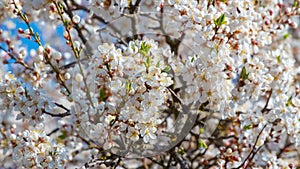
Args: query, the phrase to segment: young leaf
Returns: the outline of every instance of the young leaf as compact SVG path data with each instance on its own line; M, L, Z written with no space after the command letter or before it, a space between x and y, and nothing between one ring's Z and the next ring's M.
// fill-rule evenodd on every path
M191 62L193 63L195 59L195 57L192 57Z
M217 27L221 27L220 26L227 23L226 21L226 17L225 14L222 14L221 16L214 21L214 23Z
M281 63L281 56L279 54L276 58L278 63Z
M201 139L200 138L198 147L200 148L204 148L204 149L208 148L207 144Z
M158 61L156 65L156 67L160 67L160 61Z
M289 33L285 33L283 36L283 38L284 40L288 38L290 34Z
M295 0L293 4L293 7L299 7L299 2L296 0Z
M252 125L247 125L243 127L244 130L248 130L252 128Z
M143 56L147 56L149 51L151 47L151 46L146 44L146 42L142 42L141 46L139 50L139 54L140 52Z
M169 73L171 69L171 66L166 66L162 71L162 72Z
M292 96L290 96L286 104L287 107L291 105L292 105Z
M204 132L204 128L202 126L199 130L199 134L203 134Z
M184 155L185 151L184 148L180 147L178 151L178 152L180 155Z
M101 87L99 91L99 99L100 101L104 101L107 97L106 93L105 92L105 88L103 87Z
M56 140L57 142L62 143L65 138L66 140L67 136L68 136L66 131L62 131L62 134L57 137Z
M249 73L246 72L246 68L244 67L243 66L242 71L240 75L240 79L244 80L248 79L248 77Z
M147 58L145 62L144 63L145 67L148 69L150 67L152 59L151 56L147 56Z
M125 86L127 92L131 92L130 91L132 88L132 83L128 80L127 79Z

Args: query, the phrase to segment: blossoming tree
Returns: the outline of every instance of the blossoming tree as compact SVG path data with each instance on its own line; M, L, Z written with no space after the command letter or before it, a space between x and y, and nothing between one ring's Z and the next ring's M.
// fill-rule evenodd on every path
M0 71L0 168L106 168L291 168L300 167L299 159L300 129L299 61L297 24L300 11L300 1L296 0L129 0L0 0Z

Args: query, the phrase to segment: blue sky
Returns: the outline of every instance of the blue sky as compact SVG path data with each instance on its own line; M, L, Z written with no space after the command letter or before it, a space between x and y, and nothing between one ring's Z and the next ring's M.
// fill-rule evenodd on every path
M17 36L18 32L18 29L21 28L24 30L28 28L24 21L17 19L10 19L12 20L7 20L2 23L0 23L0 29L11 32L10 33L10 36L13 37ZM35 42L26 38L21 37L20 36L21 46L26 48L28 52L28 55L29 55L30 50L35 50L38 48L38 44ZM39 27L37 22L31 22L30 25L33 28L34 32L38 33L40 36L42 44L44 45L45 43L43 36L43 33L46 33L41 31ZM62 26L57 26L56 31L58 36L59 35L63 35L64 29L64 27ZM0 46L4 48L5 49L7 49L7 45L2 41L0 41ZM12 70L10 65L8 65L9 72L10 71ZM15 61L12 59L8 61L12 63ZM28 60L30 58L27 56L26 56ZM14 26L9 26L9 25L13 25Z

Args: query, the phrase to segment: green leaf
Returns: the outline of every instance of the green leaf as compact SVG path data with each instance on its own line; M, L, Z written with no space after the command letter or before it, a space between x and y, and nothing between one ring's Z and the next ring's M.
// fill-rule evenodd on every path
M99 100L100 102L105 100L107 97L105 90L104 86L103 88L102 86L99 91Z
M290 96L286 104L287 107L291 105L292 105L292 96Z
M283 36L283 38L284 40L288 38L290 34L289 33L285 33Z
M180 147L178 151L178 152L180 155L184 155L185 151L184 148Z
M296 0L294 0L293 7L299 7L299 2Z
M100 160L106 160L108 158L106 156L102 156L101 155Z
M126 91L129 92L130 92L130 91L132 88L132 84L128 79L125 84Z
M171 66L166 66L162 71L162 72L169 73L171 70Z
M281 63L281 56L279 54L276 58L277 62L280 63Z
M69 21L67 20L64 21L64 26L67 27L68 27L69 23Z
M146 42L142 42L140 49L139 50L139 54L140 52L143 56L147 56L150 49L151 49L151 45L147 45Z
M201 139L200 138L198 147L201 148L207 149L208 147L206 143Z
M195 59L195 57L192 57L191 62L193 63Z
M240 77L243 81L244 80L248 79L249 72L248 74L245 67L244 68L243 66L242 71L240 75Z
M57 137L56 141L59 142L64 142L62 141L68 137L66 136L68 136L66 131L62 131L62 134Z
M199 134L205 133L204 132L204 128L202 126L199 130Z
M59 139L63 140L67 137L66 133L61 134L63 135L58 136Z
M222 14L221 16L214 21L214 23L217 27L221 27L220 26L227 23L225 14Z
M152 59L151 56L147 56L147 58L145 62L144 63L145 67L148 69L150 67Z
M243 127L244 130L248 130L252 128L252 125L247 125Z
M158 61L156 65L156 67L160 67L160 61Z

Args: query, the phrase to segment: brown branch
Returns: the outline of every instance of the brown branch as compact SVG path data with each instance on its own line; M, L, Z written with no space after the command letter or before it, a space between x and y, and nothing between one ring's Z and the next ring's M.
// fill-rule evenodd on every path
M65 110L65 113L57 114L55 114L48 112L44 109L42 110L43 112L44 113L53 117L65 117L71 115L70 110L61 104L57 103L54 103L56 106Z
M91 98L90 90L88 86L86 76L84 74L82 66L80 60L80 52L81 50L75 47L74 41L71 35L71 30L70 32L69 26L70 26L67 20L64 18L62 8L63 10L63 5L59 2L55 0L53 3L55 6L62 22L64 26L68 36L68 40L70 44L70 46L75 56L75 60L76 59L79 66L80 72L83 77L83 82L87 91L86 93L90 102L93 108L94 106L94 105Z
M70 63L59 67L59 70L63 70L68 69L75 66L75 64L79 63L76 61L74 61ZM90 58L85 58L83 59L79 60L81 61L85 61L89 59ZM55 73L53 72L55 71L51 70L46 73Z
M169 35L168 36L164 29L163 24L163 18L164 8L161 8L160 13L161 11L160 18L160 28L165 37L166 41L169 45L171 49L174 53L176 55L178 55L178 52L179 46L181 42L185 36L185 34L183 33L180 39L181 40L176 39L172 39Z
M71 115L70 112L66 112L61 114L55 114L48 112L44 110L43 109L43 113L44 113L53 117L65 117Z
M34 69L28 66L23 60L17 59L17 57L16 57L11 53L7 50L1 46L0 45L0 49L4 51L6 53L13 59L17 62L14 62L21 65L26 69L27 69L31 71L34 71Z
M51 131L51 132L46 135L49 136L50 136L60 130L58 129L60 128L55 128L55 129Z
M266 103L263 109L262 108L262 113L264 113L269 111L271 110L267 108L272 94L272 89L266 93L268 94Z
M267 125L268 124L265 124L257 136L254 144L251 151L250 152L243 162L244 163L242 163L237 167L232 169L237 169L242 168L243 164L244 166L246 163L246 166L246 167L243 168L247 168L248 162L247 165L246 162L248 161L249 159L249 161L253 159L255 154L258 152L263 145L258 148L256 148L257 143L260 136Z
M284 153L285 149L295 144L292 144L294 143L289 142L288 137L288 135L286 138L284 147L280 149L280 151L276 154L277 158L280 158L283 153Z
M70 112L70 110L63 105L58 103L55 103L55 105L67 111L68 112Z
M29 21L27 17L24 13L22 13L15 2L14 0L13 3L12 3L17 11L17 16L19 16L25 23L30 32L30 36L32 36L37 44L39 45L37 46L43 46L38 35L34 33L32 27L30 25ZM59 83L65 88L69 96L71 93L71 92L66 85L63 78L62 77L60 72L58 68L54 65L52 63L50 59L49 54L45 49L43 52L46 62L46 64L50 65L50 66L54 71L57 75L56 78L57 78Z
M78 24L74 24L73 26L77 32L78 34L78 35L84 44L88 41L87 40L83 34ZM71 8L67 1L68 0L64 0L64 4L67 6L63 8L64 10L72 20L73 17L74 16ZM74 2L73 0L72 3Z

